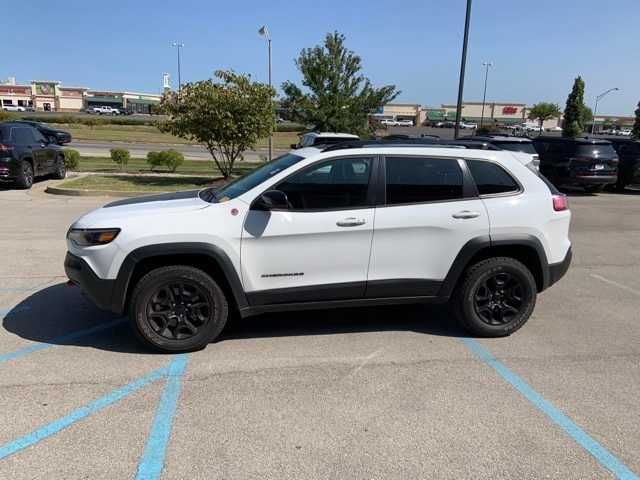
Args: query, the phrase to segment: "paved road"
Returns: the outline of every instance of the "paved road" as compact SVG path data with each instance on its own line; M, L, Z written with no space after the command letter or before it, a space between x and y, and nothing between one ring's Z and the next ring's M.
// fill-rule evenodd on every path
M293 313L263 316L231 324L220 341L186 358L147 353L133 340L126 325L107 313L99 312L72 287L66 286L62 267L65 229L76 216L107 201L102 198L67 198L42 194L43 182L30 192L0 191L3 227L0 231L0 318L4 317L0 331L0 478L19 480L36 478L95 479L133 478L137 472L163 479L307 479L519 478L604 479L640 470L640 194L572 195L574 263L564 280L540 296L533 319L513 337L470 341L451 322L446 309L421 306Z
M199 145L144 143L99 142L75 141L66 146L78 150L82 156L88 156L109 157L111 148L123 148L129 150L132 158L146 158L148 151L156 151L170 149L174 149L182 152L187 159L198 160L211 160L211 155L205 148ZM255 162L266 159L268 155L268 149L256 149L258 150L245 152L243 160ZM277 155L285 152L283 151L275 150Z

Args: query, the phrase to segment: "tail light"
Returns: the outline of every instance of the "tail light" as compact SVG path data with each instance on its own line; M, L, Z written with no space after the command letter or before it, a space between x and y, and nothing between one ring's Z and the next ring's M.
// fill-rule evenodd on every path
M13 148L10 146L8 146L0 143L0 152L4 152L9 151Z
M552 196L553 202L553 209L556 211L564 211L569 209L567 196L563 194L555 194Z

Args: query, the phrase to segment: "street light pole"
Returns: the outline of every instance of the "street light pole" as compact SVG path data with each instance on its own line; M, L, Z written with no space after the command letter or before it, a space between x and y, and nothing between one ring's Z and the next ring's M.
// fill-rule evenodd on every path
M483 126L484 114L486 98L487 86L488 74L489 68L493 66L493 62L483 62L482 64L485 68L484 90L483 96L482 107L481 119L480 124L480 129Z
M609 93L613 91L617 91L619 90L618 86L613 88L609 89L597 96L596 96L594 108L593 113L593 118L591 128L591 133L593 136L595 129L595 121L597 110L599 100L600 100Z
M258 33L267 39L268 47L268 83L271 88L272 86L272 42L269 31L266 24L259 29ZM271 128L268 145L268 156L270 162L273 157L273 128Z
M178 81L178 90L182 89L181 88L181 62L180 49L184 47L184 43L174 42L171 45L177 49L177 59Z
M454 134L454 138L458 138L462 107L464 84L464 80L466 63L468 39L472 0L467 0L466 15L465 19L464 36L462 54L460 72L458 95L457 103L455 127Z

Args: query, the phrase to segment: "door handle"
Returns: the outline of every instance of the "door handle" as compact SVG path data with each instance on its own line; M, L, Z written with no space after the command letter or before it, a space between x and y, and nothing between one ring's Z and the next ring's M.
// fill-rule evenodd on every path
M452 217L458 219L469 219L476 218L480 216L480 212L475 211L463 210L452 214Z
M350 217L337 221L336 224L337 226L342 227L351 227L363 225L366 223L366 219L358 219L354 217Z

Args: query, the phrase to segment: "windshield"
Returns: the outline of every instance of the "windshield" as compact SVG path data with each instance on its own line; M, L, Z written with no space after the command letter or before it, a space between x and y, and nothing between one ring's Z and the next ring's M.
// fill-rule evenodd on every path
M532 143L526 142L500 142L492 141L495 145L504 150L515 152L521 152L529 154L537 154L537 153Z
M576 156L593 157L613 157L617 156L617 155L611 144L588 144L584 145L578 145L576 149Z
M271 177L304 159L304 157L292 154L286 154L271 161L229 184L217 190L214 188L203 190L200 194L200 198L209 202L225 202L237 197L247 192Z

